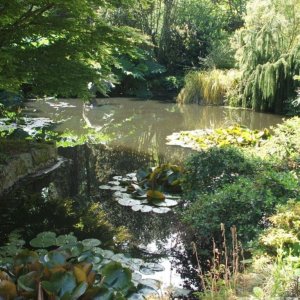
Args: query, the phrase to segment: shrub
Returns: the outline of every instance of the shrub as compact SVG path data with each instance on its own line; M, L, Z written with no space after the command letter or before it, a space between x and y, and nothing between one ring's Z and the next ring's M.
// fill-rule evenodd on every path
M210 194L199 193L195 202L184 212L183 217L185 222L195 229L198 240L202 242L207 242L214 237L217 241L221 239L219 231L219 225L223 222L227 230L234 225L239 229L239 240L242 242L248 242L254 239L257 235L267 224L266 217L273 213L277 204L282 204L287 202L289 198L295 197L300 190L298 180L293 172L276 172L267 170L252 178L248 178L244 176L240 177L233 183L225 184Z
M227 147L225 148L212 148L206 151L201 151L193 155L186 161L185 168L185 173L182 185L185 195L185 199L192 200L200 193L205 193L212 192L224 184L234 182L240 174L253 174L255 169L260 168L260 161L258 160L247 158L241 150L231 147Z

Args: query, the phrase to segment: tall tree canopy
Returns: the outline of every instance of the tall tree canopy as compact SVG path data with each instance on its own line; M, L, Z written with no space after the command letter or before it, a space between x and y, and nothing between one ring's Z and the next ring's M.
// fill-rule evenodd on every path
M134 4L135 0L115 0L111 1L99 0L2 0L0 4L0 89L10 91L18 91L22 88L28 87L36 94L56 94L68 96L73 95L86 96L88 92L88 83L93 82L101 91L105 91L110 82L114 80L111 69L117 62L119 56L124 54L136 58L139 54L136 47L145 41L145 37L132 28L125 26L112 26L108 21L107 16L113 13L116 9Z
M281 112L285 101L295 96L296 82L293 77L300 73L300 0L253 0L248 3L247 14L245 21L245 27L238 32L237 37L237 56L241 70L243 73L240 88L242 105L248 107L263 111Z

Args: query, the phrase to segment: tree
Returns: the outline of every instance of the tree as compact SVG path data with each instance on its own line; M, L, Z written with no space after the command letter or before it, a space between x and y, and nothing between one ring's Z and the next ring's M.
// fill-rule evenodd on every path
M293 77L300 73L300 0L253 0L249 2L247 9L247 15L245 19L245 27L240 30L236 36L237 40L237 57L240 68L243 73L240 85L241 101L242 106L251 108L261 111L282 112L285 102L294 97L297 84Z
M135 0L116 0L112 1L100 0L17 0L3 0L0 4L0 89L17 92L21 89L29 90L33 93L41 95L49 95L58 94L64 96L76 95L85 97L89 94L88 84L93 83L100 91L105 92L109 86L115 79L111 71L112 67L116 64L120 55L126 55L135 58L140 55L136 47L145 41L145 37L136 30L126 26L113 26L107 21L110 14L118 8L134 4Z

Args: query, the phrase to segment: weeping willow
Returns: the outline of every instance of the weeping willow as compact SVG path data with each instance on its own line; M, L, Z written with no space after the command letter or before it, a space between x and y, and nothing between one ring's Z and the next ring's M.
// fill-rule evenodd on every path
M300 0L252 0L249 4L245 21L245 27L238 32L236 36L238 45L237 56L242 74L239 89L241 95L239 104L259 111L281 112L286 101L295 97L295 92L299 83L292 78L300 72Z

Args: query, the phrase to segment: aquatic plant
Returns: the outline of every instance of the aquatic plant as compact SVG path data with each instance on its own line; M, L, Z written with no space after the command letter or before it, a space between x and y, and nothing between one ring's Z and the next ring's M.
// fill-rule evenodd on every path
M148 212L163 213L170 212L170 207L177 206L180 196L177 194L181 192L181 183L183 171L179 166L167 164L163 164L155 168L141 169L134 173L127 174L125 177L119 176L113 176L114 181L110 181L107 185L101 185L99 189L114 191L114 197L121 205L130 207L135 211Z
M189 131L183 131L179 133L174 133L167 137L168 143L170 145L178 145L192 148L196 150L207 149L213 147L233 146L234 145L242 147L258 145L262 141L267 139L270 137L270 133L268 129L264 129L263 131L251 130L245 127L239 125L235 125L227 128L209 129Z
M230 70L226 71L214 69L209 71L199 71L193 72L189 72L185 78L185 84L183 89L182 89L177 97L177 102L183 104L191 103L195 103L207 105L223 105L227 94L230 90L234 89L238 82L240 75L239 71L234 70Z
M25 242L15 237L11 239L9 244L0 248L0 262L1 266L0 279L0 296L6 299L14 299L18 297L22 299L72 299L142 299L147 290L155 293L155 289L159 287L159 282L153 279L142 279L141 271L145 270L162 271L163 267L157 264L148 264L139 259L129 258L122 254L116 254L110 250L106 250L99 247L101 243L98 239L87 239L80 241L72 234L56 236L54 232L43 232L31 241L30 245L38 250L23 249Z

